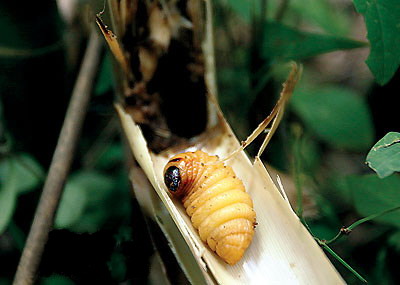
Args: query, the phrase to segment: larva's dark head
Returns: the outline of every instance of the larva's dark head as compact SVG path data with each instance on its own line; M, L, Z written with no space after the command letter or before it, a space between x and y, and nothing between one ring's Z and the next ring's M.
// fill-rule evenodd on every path
M174 193L175 192L177 191L181 182L181 177L179 168L175 166L170 166L170 167L166 169L164 176L164 181L169 191Z
M178 155L169 160L167 164L164 169L164 181L169 191L172 195L177 197L181 197L184 193L182 192L184 187L186 175L185 170L186 169L185 164L186 166L185 158Z

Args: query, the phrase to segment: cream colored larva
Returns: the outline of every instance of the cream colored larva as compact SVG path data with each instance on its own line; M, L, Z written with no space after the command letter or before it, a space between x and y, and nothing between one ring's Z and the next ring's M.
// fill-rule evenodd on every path
M219 161L218 156L211 156L202 151L180 153L170 159L164 169L164 181L170 193L181 200L194 226L198 231L201 239L226 262L231 265L235 264L241 259L252 240L256 223L256 215L253 209L253 203L242 182L235 174L232 168Z

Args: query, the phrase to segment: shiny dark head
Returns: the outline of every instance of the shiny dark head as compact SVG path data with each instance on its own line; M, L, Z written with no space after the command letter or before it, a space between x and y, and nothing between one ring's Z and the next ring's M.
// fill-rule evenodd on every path
M175 166L170 166L165 172L164 177L164 181L168 189L172 192L176 192L181 182L181 177L179 168Z

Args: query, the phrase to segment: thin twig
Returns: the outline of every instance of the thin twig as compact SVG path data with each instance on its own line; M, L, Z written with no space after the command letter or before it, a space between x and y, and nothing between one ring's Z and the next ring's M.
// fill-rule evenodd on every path
M336 241L345 234L347 235L350 234L353 229L361 224L390 213L395 211L400 210L400 206L396 206L398 207L391 208L375 214L370 215L355 222L349 226L347 227L342 227L339 231L337 235L331 239L325 242L325 244L329 244L334 242Z
M360 280L365 283L368 283L366 279L364 278L354 269L345 261L334 251L327 245L325 243L321 242L319 242L321 246L337 260L345 267L351 272Z
M82 127L94 80L99 62L101 49L101 41L97 34L93 31L91 35L81 68L74 88L61 132L57 144L43 190L26 243L21 257L13 284L18 285L24 285L33 284L46 242L48 238L48 234L52 227L55 215L72 160L78 136Z

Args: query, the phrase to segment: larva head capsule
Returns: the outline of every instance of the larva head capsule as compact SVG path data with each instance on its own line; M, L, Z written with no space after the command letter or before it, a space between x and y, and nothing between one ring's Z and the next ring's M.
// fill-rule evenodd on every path
M167 169L166 170L164 176L164 181L169 191L174 193L175 192L177 191L181 182L181 180L180 171L178 167L174 166L171 166Z
M164 181L169 191L173 196L177 197L181 197L185 194L184 190L186 182L186 163L184 158L182 157L175 156L168 162L164 169Z

